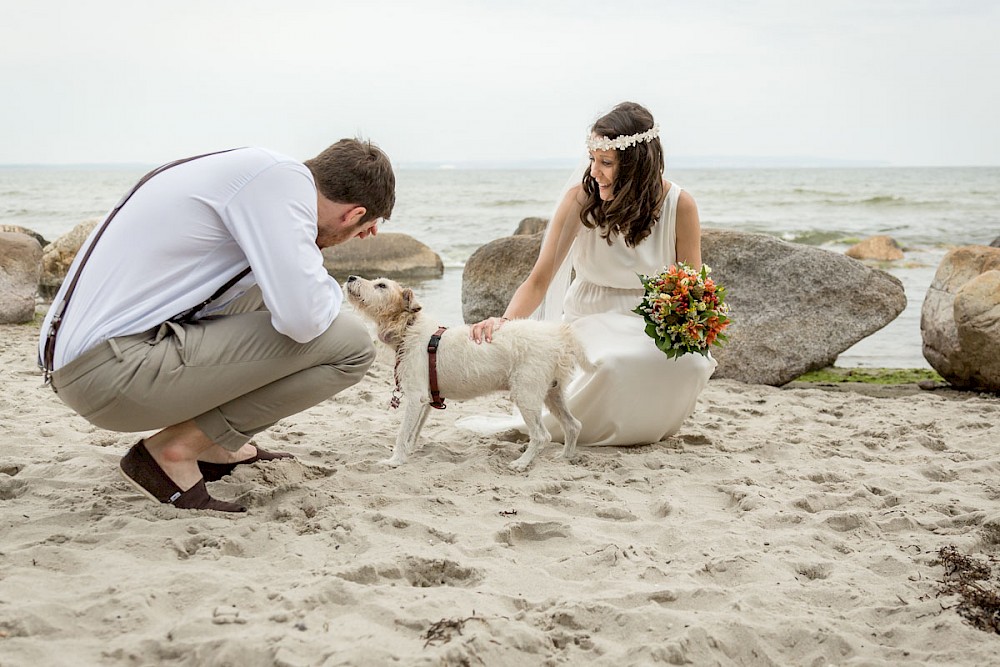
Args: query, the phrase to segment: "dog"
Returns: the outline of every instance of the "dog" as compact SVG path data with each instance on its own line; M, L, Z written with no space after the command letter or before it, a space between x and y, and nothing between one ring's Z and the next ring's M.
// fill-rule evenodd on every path
M561 458L568 461L574 457L581 424L568 409L564 390L577 366L593 369L576 337L566 324L519 319L506 322L494 332L492 343L477 344L470 339L470 328L466 325L449 328L442 334L436 354L436 371L440 395L447 399L464 400L507 389L527 426L530 439L525 452L508 466L515 471L524 471L552 437L542 422L542 405L546 406L562 427L565 437ZM431 407L428 343L439 326L424 313L412 290L386 278L367 280L350 275L343 287L348 300L359 313L375 324L379 340L396 352L396 389L406 398L406 406L392 455L385 463L393 467L402 465L415 449L419 434Z

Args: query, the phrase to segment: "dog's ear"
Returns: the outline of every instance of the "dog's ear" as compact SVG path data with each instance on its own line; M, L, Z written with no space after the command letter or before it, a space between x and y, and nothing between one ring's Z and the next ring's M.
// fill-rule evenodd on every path
M402 296L405 308L407 312L414 313L418 312L422 309L422 305L417 301L413 290L409 288L405 288L402 293Z

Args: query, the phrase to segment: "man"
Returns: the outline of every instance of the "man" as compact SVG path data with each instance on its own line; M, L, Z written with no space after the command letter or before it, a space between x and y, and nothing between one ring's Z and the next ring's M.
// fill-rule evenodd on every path
M124 199L102 232L99 225L81 248L40 331L39 355L58 397L90 422L104 429L130 432L161 429L136 444L121 460L122 475L147 496L176 507L241 512L246 508L210 497L205 486L240 464L291 456L256 450L250 439L282 418L311 407L361 380L375 357L368 331L354 315L341 312L343 297L339 284L324 270L321 248L376 234L379 221L389 218L395 201L395 178L386 154L370 143L345 138L305 163L259 148L244 148L202 156L162 168Z

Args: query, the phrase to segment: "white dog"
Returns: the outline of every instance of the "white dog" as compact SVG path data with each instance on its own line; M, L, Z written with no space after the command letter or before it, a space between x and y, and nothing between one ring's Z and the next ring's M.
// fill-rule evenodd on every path
M574 455L581 424L568 410L564 390L576 367L593 368L568 325L528 320L508 321L493 334L493 343L476 344L470 338L468 325L448 328L441 337L436 356L436 371L440 395L445 399L463 400L502 390L510 390L511 399L518 408L528 429L530 441L522 456L510 464L511 469L523 472L551 438L541 419L543 403L561 425L565 435L565 443L561 456L569 461ZM406 397L406 407L392 456L385 462L392 466L400 466L414 450L421 429L429 412L431 399L428 344L438 325L424 314L411 289L385 278L372 281L350 275L344 286L348 299L360 313L375 322L379 339L396 352L396 389Z

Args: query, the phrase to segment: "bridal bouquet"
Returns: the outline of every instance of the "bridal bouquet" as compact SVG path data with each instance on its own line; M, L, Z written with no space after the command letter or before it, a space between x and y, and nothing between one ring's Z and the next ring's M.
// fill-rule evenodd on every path
M721 332L731 323L728 316L729 308L724 302L725 288L708 277L711 270L706 264L698 272L682 262L668 267L658 275L639 275L645 291L642 301L633 311L643 317L646 323L645 331L654 341L658 348L672 358L688 353L708 354L710 345L720 346L728 337Z

